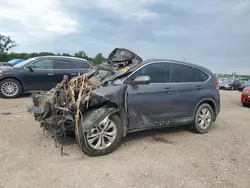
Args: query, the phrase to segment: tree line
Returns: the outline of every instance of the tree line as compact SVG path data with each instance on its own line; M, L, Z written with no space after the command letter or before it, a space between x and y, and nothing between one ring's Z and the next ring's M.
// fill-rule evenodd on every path
M55 56L53 55L62 56L68 56L82 58L90 61L96 64L100 64L108 60L106 59L108 58L103 57L102 53L98 53L94 58L88 56L84 51L80 51L73 54L63 53L58 53L56 54L51 52L27 53L17 53L13 52L9 53L9 50L17 46L16 42L12 40L9 36L5 36L0 34L0 62L5 62L9 61L13 59L27 59L32 57L43 56Z

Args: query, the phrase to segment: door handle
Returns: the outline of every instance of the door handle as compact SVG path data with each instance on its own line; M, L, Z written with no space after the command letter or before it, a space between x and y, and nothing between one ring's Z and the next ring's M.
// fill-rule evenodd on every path
M165 92L170 93L173 91L171 88L165 88Z
M197 89L198 90L199 90L203 89L201 85L200 87L198 84Z
M71 75L77 75L77 73L71 73Z
M54 73L49 73L46 75L54 75Z

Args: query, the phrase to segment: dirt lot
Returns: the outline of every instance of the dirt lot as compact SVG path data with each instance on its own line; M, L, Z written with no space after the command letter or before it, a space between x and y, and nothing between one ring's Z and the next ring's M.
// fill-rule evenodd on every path
M180 187L191 188L245 188L250 187L250 108L243 108L239 102L240 94L238 91L221 91L222 109L217 121L209 133L205 135L194 134L190 132L185 128L175 128L130 134L123 142L120 148L112 154L102 157L89 157L81 153L78 147L74 141L69 139L65 147L64 151L70 155L61 157L59 148L55 148L54 142L48 138L44 136L38 124L34 121L32 116L26 113L26 108L32 101L27 97L23 97L18 99L8 100L0 99L0 187L12 188L47 187L45 188L73 187L78 188L93 187L126 187L175 188Z

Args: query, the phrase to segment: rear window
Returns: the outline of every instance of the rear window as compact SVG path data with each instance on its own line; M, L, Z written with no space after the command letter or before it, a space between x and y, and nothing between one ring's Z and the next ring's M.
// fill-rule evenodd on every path
M73 69L86 69L91 67L89 63L88 62L80 61L75 61L71 60L70 64L70 68Z
M210 76L206 73L198 69L194 68L194 71L196 75L196 81L198 82L202 82L206 81L209 77Z

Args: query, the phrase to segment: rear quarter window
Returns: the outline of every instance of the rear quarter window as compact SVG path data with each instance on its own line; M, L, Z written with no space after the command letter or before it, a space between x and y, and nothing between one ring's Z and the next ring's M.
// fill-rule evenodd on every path
M171 74L171 82L196 82L196 75L192 67L190 66L189 66L175 63L171 63L170 66L171 72L170 76Z
M70 68L73 69L86 69L91 67L90 63L83 61L77 61L71 60L70 64Z
M196 81L199 82L205 82L209 77L210 76L206 73L196 68L194 68L194 71L196 75Z

